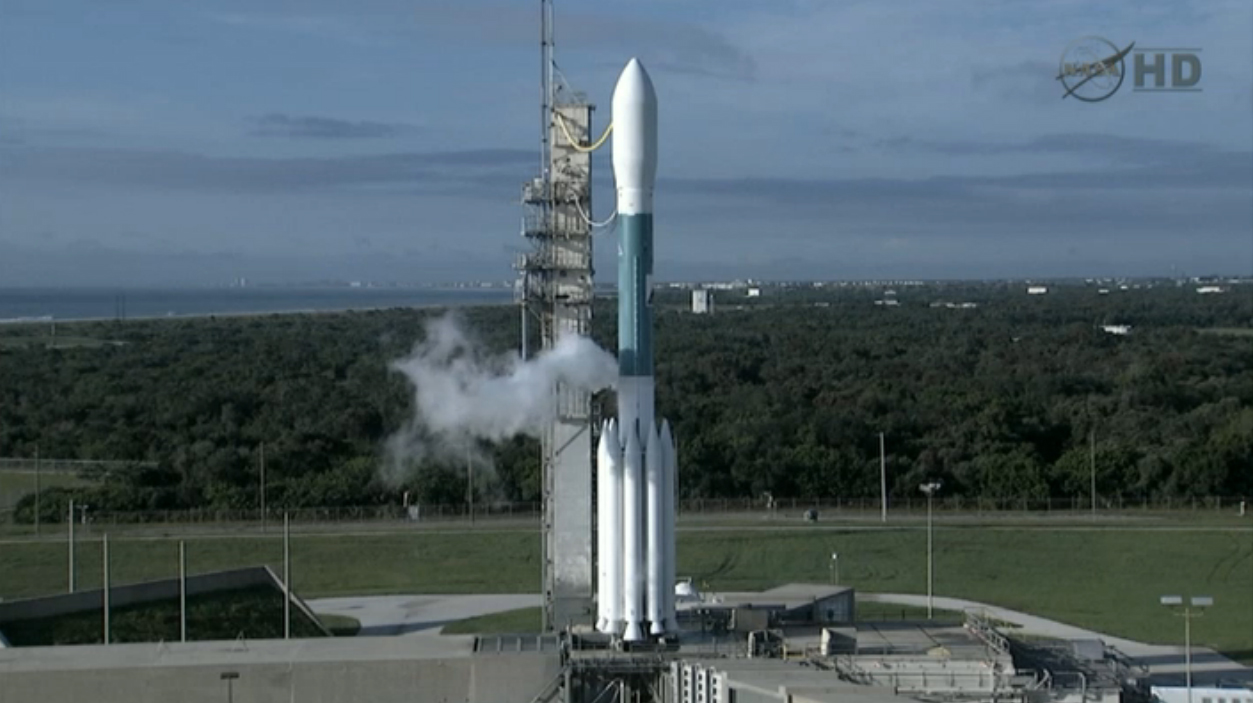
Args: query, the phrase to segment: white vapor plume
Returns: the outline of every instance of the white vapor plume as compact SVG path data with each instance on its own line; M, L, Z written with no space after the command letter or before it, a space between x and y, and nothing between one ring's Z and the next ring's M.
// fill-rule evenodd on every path
M560 339L555 346L524 362L516 352L493 356L488 354L465 332L451 313L427 322L425 336L407 358L392 363L391 367L405 375L414 389L414 417L387 443L390 479L399 479L413 461L464 462L468 454L476 454L476 465L486 460L478 449L478 441L500 441L522 434L536 437L555 418L557 382L591 392L614 386L618 374L616 358L586 337L572 335Z

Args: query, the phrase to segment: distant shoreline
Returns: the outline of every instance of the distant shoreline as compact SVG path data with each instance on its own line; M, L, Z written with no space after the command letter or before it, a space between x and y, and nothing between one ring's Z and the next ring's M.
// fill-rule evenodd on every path
M515 302L512 292L500 289L432 290L298 290L189 290L168 289L118 293L102 290L63 290L23 291L0 288L0 325L74 323L115 321L275 315L337 314L393 309L451 308L509 304Z
M196 319L212 317L257 317L271 315L299 315L340 314L356 312L373 312L383 310L409 309L422 310L437 308L464 308L508 306L517 305L511 301L499 301L495 302L441 303L426 303L398 306L378 306L335 308L315 308L249 311L199 312L170 315L139 315L122 318L109 316L95 317L56 318L52 317L0 319L0 326L35 325L43 325L57 323L80 323L166 320L170 321Z

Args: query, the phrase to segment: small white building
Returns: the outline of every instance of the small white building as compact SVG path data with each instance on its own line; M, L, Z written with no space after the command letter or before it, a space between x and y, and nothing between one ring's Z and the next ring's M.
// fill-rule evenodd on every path
M699 314L709 314L713 312L714 306L712 291L705 289L692 290L691 299L691 312Z
M1224 293L1225 291L1222 287L1218 286L1201 286L1196 289L1198 294L1215 294Z
M1131 330L1131 325L1101 325L1102 330L1108 333L1116 335L1125 336L1129 334Z
M1027 295L1043 295L1048 292L1048 288L1044 286L1030 286L1026 289Z
M761 293L761 288L752 287L747 289L746 295L751 298L760 297Z

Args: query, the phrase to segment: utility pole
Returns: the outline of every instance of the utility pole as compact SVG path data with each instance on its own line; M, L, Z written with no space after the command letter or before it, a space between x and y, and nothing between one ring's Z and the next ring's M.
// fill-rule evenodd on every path
M69 502L68 527L68 590L71 594L76 591L75 566L75 509L74 502L71 498Z
M885 440L884 433L880 431L879 436L881 480L881 522L886 523L887 519L887 507L888 503L886 473L885 450Z
M466 456L467 462L467 496L469 516L471 525L473 525L475 520L474 501L473 470L472 472L472 459L470 451L468 447Z
M35 511L34 522L36 535L40 534L41 517L40 492L41 494L40 478L41 480L40 471L41 466L40 453L40 449L38 445L35 448L35 467L34 471L35 479Z
M1187 699L1187 703L1192 703L1193 697L1191 638L1191 619L1202 615L1205 608L1212 607L1214 599L1208 596L1191 596L1186 604L1183 596L1171 595L1161 597L1160 601L1163 606L1171 607L1173 611L1182 605L1182 611L1175 610L1177 614L1185 619L1185 668Z
M933 619L933 578L934 574L933 561L933 524L932 509L933 495L941 488L941 482L933 481L919 487L927 495L927 600L928 620Z
M266 532L266 486L265 463L265 444L264 441L260 443L260 494L259 499L261 515L261 524L262 532Z
M284 639L290 639L290 617L291 583L290 541L289 514L284 510L283 563L284 601Z
M927 565L927 577L928 581L927 600L928 620L933 619L933 578L934 574L933 563L933 533L932 510L932 492L927 493L928 510L927 514L928 522L928 539L927 550L928 554Z
M187 619L186 596L186 561L185 540L179 540L179 581L180 615L180 642L187 642Z
M103 588L103 640L105 645L110 644L110 565L108 539L108 534L104 533L102 541L102 566Z
M1097 498L1096 487L1095 441L1095 430L1094 427L1090 429L1090 503L1091 515L1095 520L1096 514L1096 502Z

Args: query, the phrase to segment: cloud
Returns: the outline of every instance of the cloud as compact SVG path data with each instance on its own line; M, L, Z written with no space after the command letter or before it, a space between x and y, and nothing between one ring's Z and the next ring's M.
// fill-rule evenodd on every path
M411 187L433 192L477 192L499 197L505 187L513 191L534 164L535 154L528 150L493 149L332 157L264 158L213 157L174 151L58 147L9 147L0 152L4 167L0 172L0 182L68 183L109 187L128 186L157 190L183 189L256 193L300 191L333 188Z
M1058 101L1061 95L1054 76L1057 71L1057 65L1048 61L1032 59L1003 65L977 65L970 69L971 87L975 93L985 93L1001 99L1014 100L1024 100L1035 103L1045 103Z
M301 13L280 13L245 11L209 14L211 21L251 30L274 31L360 45L394 43L411 39L414 33L438 42L456 45L461 52L469 42L494 48L534 46L538 29L538 7L513 3L472 3L461 1L431 0L415 5L408 3L367 3L349 15L337 14L331 5L319 11L316 3ZM562 51L593 51L599 54L637 54L657 69L695 75L752 80L757 64L749 54L713 28L669 18L641 18L637 12L620 15L561 9L555 28Z
M415 125L399 123L389 123L369 121L351 121L325 117L313 116L290 115L281 113L271 113L252 120L253 128L250 133L255 136L275 137L330 139L370 139L391 138L408 135L418 131Z
M962 156L969 155L1060 154L1096 157L1120 164L1149 165L1164 167L1178 166L1209 165L1224 159L1247 159L1247 153L1224 151L1205 143L1166 139L1157 139L1093 133L1046 134L1023 142L1005 142L919 139L909 136L899 136L875 140L874 146L889 151L921 153L925 152Z
M332 15L317 15L289 13L279 14L248 12L211 13L206 16L211 21L247 30L275 32L341 42L360 47L367 47L384 43L382 36L349 19Z

